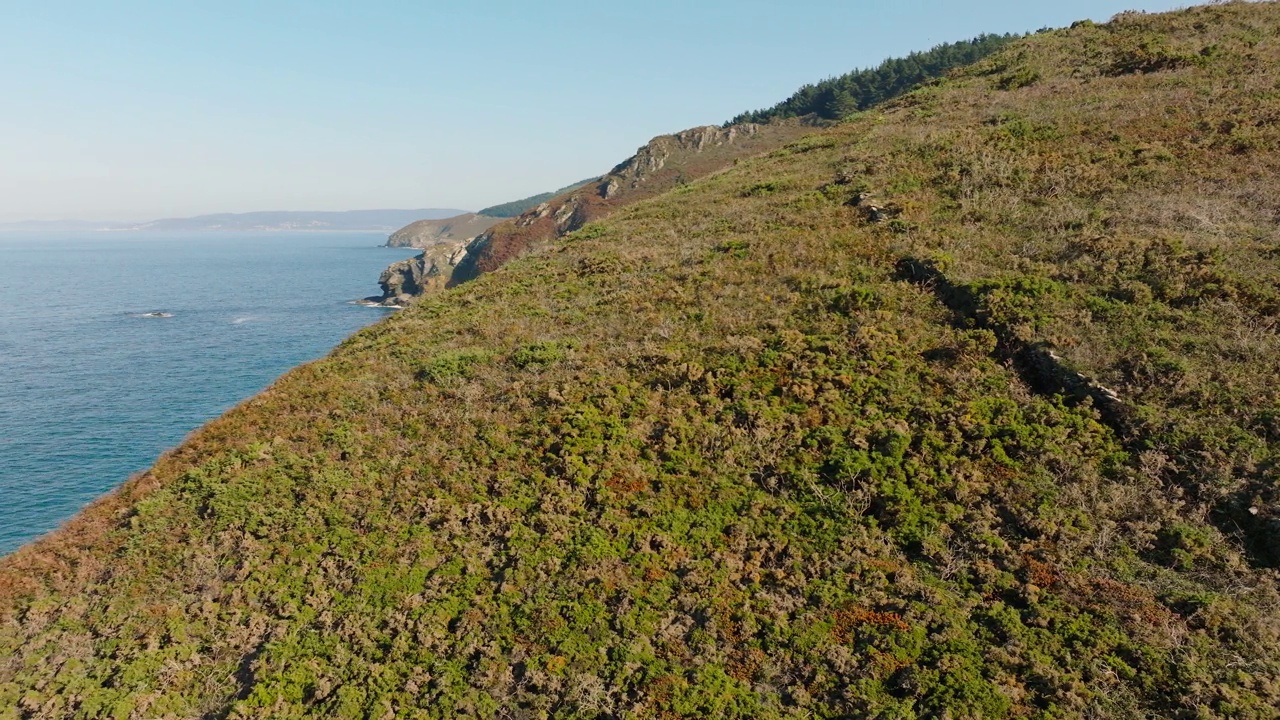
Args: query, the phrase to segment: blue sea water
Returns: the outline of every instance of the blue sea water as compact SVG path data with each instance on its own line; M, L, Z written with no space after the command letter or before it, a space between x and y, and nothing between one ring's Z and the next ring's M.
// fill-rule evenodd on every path
M194 429L262 389L289 368L321 356L354 331L383 317L387 311L352 305L350 300L376 293L375 279L385 266L414 252L376 247L386 236L372 233L150 234L95 233L0 234L0 555L62 524L88 503L145 468ZM143 317L152 312L170 313L172 317Z

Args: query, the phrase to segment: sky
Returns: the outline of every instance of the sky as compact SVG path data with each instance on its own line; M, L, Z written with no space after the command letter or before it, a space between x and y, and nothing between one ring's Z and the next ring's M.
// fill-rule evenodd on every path
M57 219L132 221L220 212L446 207L472 210L542 192L605 172L655 135L726 121L740 112L773 105L804 85L906 53L988 32L1023 32L1088 18L1101 21L1127 8L1159 12L1186 4L1162 0L909 0L869 2L864 0L646 0L642 2L373 0L141 1L0 0L0 222Z

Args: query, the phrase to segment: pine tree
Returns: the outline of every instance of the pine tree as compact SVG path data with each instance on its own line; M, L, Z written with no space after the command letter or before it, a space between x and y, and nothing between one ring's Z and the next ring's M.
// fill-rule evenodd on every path
M849 91L841 87L837 87L828 92L819 112L822 117L828 119L841 119L860 110L858 100Z
M838 119L859 110L898 96L926 81L943 75L954 68L973 63L993 53L1010 42L1023 36L1008 34L1004 35L984 35L970 40L937 46L926 52L911 53L908 57L887 59L876 68L856 71L802 87L788 99L770 108L743 113L732 120L730 124L749 122L765 123L774 120L815 114L826 119Z

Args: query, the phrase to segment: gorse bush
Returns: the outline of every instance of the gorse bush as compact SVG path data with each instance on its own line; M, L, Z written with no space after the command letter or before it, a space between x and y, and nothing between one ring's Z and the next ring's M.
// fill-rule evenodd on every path
M533 368L538 369L555 363L565 359L569 348L567 344L555 342L541 342L531 344L518 348L511 356L511 362L517 367L523 369Z
M421 364L417 374L420 379L435 383L440 383L455 379L465 378L471 374L473 366L485 361L492 356L491 352L483 350L463 350L444 352Z

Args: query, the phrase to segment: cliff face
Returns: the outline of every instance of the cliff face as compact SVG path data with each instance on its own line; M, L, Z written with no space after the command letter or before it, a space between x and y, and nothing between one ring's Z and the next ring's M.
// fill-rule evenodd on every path
M367 300L386 306L400 306L414 296L470 280L605 216L618 209L729 167L737 160L774 149L814 131L814 127L795 120L762 125L744 124L727 127L706 126L657 137L599 179L565 192L510 220L503 221L475 214L445 220L415 222L390 237L389 245L427 248L446 241L449 247L391 265L379 279L384 294ZM474 230L478 232L459 255L456 240Z
M632 203L667 192L677 186L722 170L741 159L772 150L813 131L813 127L798 121L786 121L766 125L746 124L727 127L705 126L655 138L640 148L634 156L619 164L599 180L548 201L508 222L497 225L479 236L458 265L449 284L455 285L496 269L507 262Z
M425 251L420 255L394 263L384 270L378 280L383 294L366 298L360 302L388 307L401 307L414 297L433 290L444 289L465 253L466 248L476 237L502 220L480 214L469 213L440 220L423 220L412 223L392 234L387 241L387 247L410 247L421 248Z
M420 220L412 223L391 234L385 246L390 247L398 247L427 248L440 243L464 241L474 238L502 220L473 212L448 218Z
M690 129L671 135L657 137L639 149L635 155L613 168L597 187L600 196L607 200L625 196L638 191L648 185L651 190L659 191L669 185L661 174L670 161L676 174L674 181L692 179L683 172L688 170L698 177L724 165L724 153L707 153L728 148L739 149L753 146L747 141L759 135L765 126L747 123L728 127L707 126ZM771 127L765 133L774 134ZM730 152L730 157L738 154Z
M363 302L388 307L402 307L414 297L433 290L443 289L466 250L469 241L455 242L439 242L428 248L420 255L394 263L385 270L378 279L383 295L366 298Z

